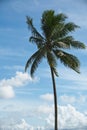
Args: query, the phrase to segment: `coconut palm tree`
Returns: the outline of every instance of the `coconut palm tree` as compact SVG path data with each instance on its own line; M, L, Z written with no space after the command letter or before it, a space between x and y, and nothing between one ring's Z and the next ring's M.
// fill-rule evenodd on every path
M75 31L76 28L79 28L79 26L78 26L72 22L68 22L66 21L67 17L64 13L57 14L56 15L54 10L47 10L43 12L41 20L41 29L42 33L39 33L33 24L33 20L32 18L27 16L27 21L28 27L31 31L31 35L29 39L29 40L31 43L35 43L37 47L37 51L30 57L26 63L25 68L25 72L30 66L31 64L30 73L31 77L35 76L34 75L34 73L40 63L41 63L42 59L46 58L51 72L53 86L54 98L54 113L55 117L54 124L55 122L54 129L54 130L58 130L58 114L57 109L58 111L57 104L57 97L55 80L55 76L58 76L57 67L57 60L61 60L59 61L65 65L65 66L70 68L77 72L77 73L81 73L79 71L80 63L77 57L73 55L66 52L69 49L75 48L78 49L85 49L85 47L84 43L80 42L81 41L76 41L71 34L70 36L71 32Z

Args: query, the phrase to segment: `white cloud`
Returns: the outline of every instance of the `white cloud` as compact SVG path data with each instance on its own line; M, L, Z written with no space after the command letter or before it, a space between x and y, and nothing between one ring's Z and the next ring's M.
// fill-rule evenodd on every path
M10 86L2 86L4 87L0 87L0 98L13 98L15 95L12 87Z
M22 118L19 122L17 119L13 120L13 122L10 121L10 119L8 124L7 122L4 118L4 124L0 119L0 128L6 129L7 130L7 128L11 129L12 128L13 130L17 129L15 130L24 130L22 129L29 130L53 130L54 124L54 118L53 109L53 105L47 106L49 105L43 105L41 108L41 105L39 110L41 111L38 111L38 107L36 108L37 112L37 113L35 111L34 115L37 114L36 116L32 118L37 118L40 114L41 119L40 117L40 123L41 122L45 122L45 126L44 123L42 123L42 125L37 122L37 124L31 125L27 119L27 123L26 120L26 116L23 120ZM69 129L69 130L73 129L77 129L79 130L79 129L83 130L81 129L87 130L84 128L87 128L87 116L83 113L77 110L76 109L76 108L70 105L66 105L68 106L59 106L58 110L59 112L58 116L59 120L58 119L59 123L58 121L59 125L59 128L64 129ZM30 112L28 111L27 111L28 113ZM27 118L28 120L28 117Z
M66 105L68 106L59 106L59 112L58 119L59 123L58 121L59 125L59 128L62 129L70 129L68 130L73 129L84 129L85 130L86 127L87 129L87 116L84 115L86 114L79 112L79 111L75 109L76 108L70 105ZM52 113L51 112L47 118L46 117L47 125L48 127L52 129L54 125L54 114Z
M14 123L7 124L3 123L5 124L3 126L0 122L0 129L8 130L12 130L10 129L15 130L45 130L43 126L41 127L42 126L37 126L35 127L26 122L25 119L21 119L19 123L19 121L14 122L16 121L12 122Z
M31 126L27 123L26 122L23 118L20 123L15 126L16 128L20 130L21 129L28 129L28 128L32 130L33 130L33 127Z
M48 128L52 129L54 125L54 117L52 113L50 113L48 117L46 119Z
M40 96L40 98L46 101L53 101L53 94L49 93L45 94L44 94Z
M76 98L73 96L63 95L59 97L60 103L65 103L63 104L68 103L69 104L70 103L71 104L76 102Z
M58 118L59 128L64 129L68 129L66 128L71 129L80 129L80 128L85 130L85 126L87 129L87 116L83 113L79 111L74 107L72 105L68 105L66 106L59 106L58 109ZM43 105L38 108L40 109L38 109L41 114L46 114L45 119L47 125L46 126L47 129L53 129L54 123L54 116L53 111L54 113L53 108L54 110L53 106Z
M22 86L29 81L32 81L31 77L27 74L29 73L18 72L17 71L15 76L10 78L11 79L5 79L1 80L0 85L1 86L5 86L9 85L13 87L18 87Z
M39 106L37 111L40 113L48 114L53 112L53 106L51 106L44 104L46 105L41 105Z
M60 106L59 109L59 120L60 118L59 123L59 127L62 128L70 128L68 129L75 128L79 128L77 129L82 128L84 128L86 126L87 128L87 117L82 113L76 110L73 106L69 105L65 106Z
M59 98L59 100L61 104L75 104L79 105L81 102L81 104L85 104L87 99L87 96L85 95L81 95L77 94L79 95L75 96L61 95Z
M11 79L2 79L0 82L0 98L10 98L14 97L15 93L14 95L14 87L20 87L25 85L30 82L33 82L39 80L37 78L33 79L30 77L28 73L18 72L17 71L15 76L10 78Z
M33 126L29 125L24 119L21 119L20 122L16 122L18 121L15 122L15 121L11 123L10 124L4 123L4 125L0 124L0 128L2 129L11 130L11 129L16 130L34 130Z

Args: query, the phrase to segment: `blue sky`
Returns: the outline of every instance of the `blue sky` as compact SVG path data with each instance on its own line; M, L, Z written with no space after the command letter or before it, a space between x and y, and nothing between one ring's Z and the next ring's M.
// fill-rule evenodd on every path
M87 8L87 4L86 0L50 0L46 1L38 0L1 0L0 3L0 128L10 129L23 130L21 129L34 130L49 130L53 129L53 103L52 84L50 74L50 70L45 60L39 66L35 74L35 78L31 80L29 73L24 73L24 67L27 60L31 55L35 52L36 48L35 46L29 43L30 32L28 29L26 22L26 16L29 16L33 18L35 27L40 31L40 22L41 16L44 10L53 9L57 13L63 13L68 16L68 20L74 22L82 28L76 30L72 35L76 38L74 39L81 41L87 45L87 14L86 12ZM72 50L71 53L76 55L79 59L81 63L81 67L80 68L81 74L77 74L77 73L65 67L58 62L58 70L59 76L56 80L57 91L58 95L59 113L59 127L62 129L66 128L73 129L79 129L80 127L84 130L87 129L87 59L86 61L87 53L87 49L85 50Z

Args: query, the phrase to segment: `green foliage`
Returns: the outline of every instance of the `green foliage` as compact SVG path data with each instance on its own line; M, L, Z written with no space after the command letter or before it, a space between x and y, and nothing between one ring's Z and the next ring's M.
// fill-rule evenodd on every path
M58 50L54 51L54 52L56 56L58 60L59 59L61 62L62 63L67 67L68 67L74 70L78 73L81 73L79 71L80 63L77 57L68 53L65 52L61 50Z
M80 62L79 61L77 57L71 54L65 52L64 49L72 49L72 47L78 49L84 49L86 48L84 43L81 42L74 39L72 35L71 37L71 32L80 27L78 26L72 22L67 22L67 17L66 15L62 13L58 14L55 14L54 10L47 10L43 12L41 20L41 26L42 34L40 34L34 26L33 23L33 19L27 16L27 22L29 30L31 30L31 35L29 39L30 42L36 44L38 50L29 58L27 62L25 68L25 72L30 65L31 65L31 68L30 73L32 77L36 69L40 63L43 58L46 58L49 65L52 69L55 75L58 76L57 69L56 71L57 64L57 60L59 60L66 66L72 69L78 73L79 73Z
M54 54L51 52L47 52L47 60L49 65L52 69L55 75L58 76L57 69L56 71L57 63L56 58Z

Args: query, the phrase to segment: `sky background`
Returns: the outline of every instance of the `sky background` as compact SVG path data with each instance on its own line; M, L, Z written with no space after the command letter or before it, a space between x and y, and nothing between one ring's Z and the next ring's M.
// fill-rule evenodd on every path
M29 72L24 74L24 67L26 62L31 55L36 51L36 47L29 42L30 32L28 29L26 22L26 16L29 16L33 18L35 27L40 31L40 22L41 16L44 10L48 10L51 9L55 10L55 13L63 13L68 16L68 20L74 22L82 28L76 30L72 35L73 35L75 39L87 44L87 1L85 0L26 0L0 0L0 130L4 129L9 130L53 130L53 96L52 83L50 75L50 70L45 60L39 66L35 74L35 78L31 79ZM81 74L78 74L70 69L66 68L58 62L58 70L59 76L56 80L56 84L58 97L59 115L59 129L69 129L87 130L87 58L86 60L87 54L87 49L85 50L72 50L71 53L76 55L79 59L81 63L80 70Z

